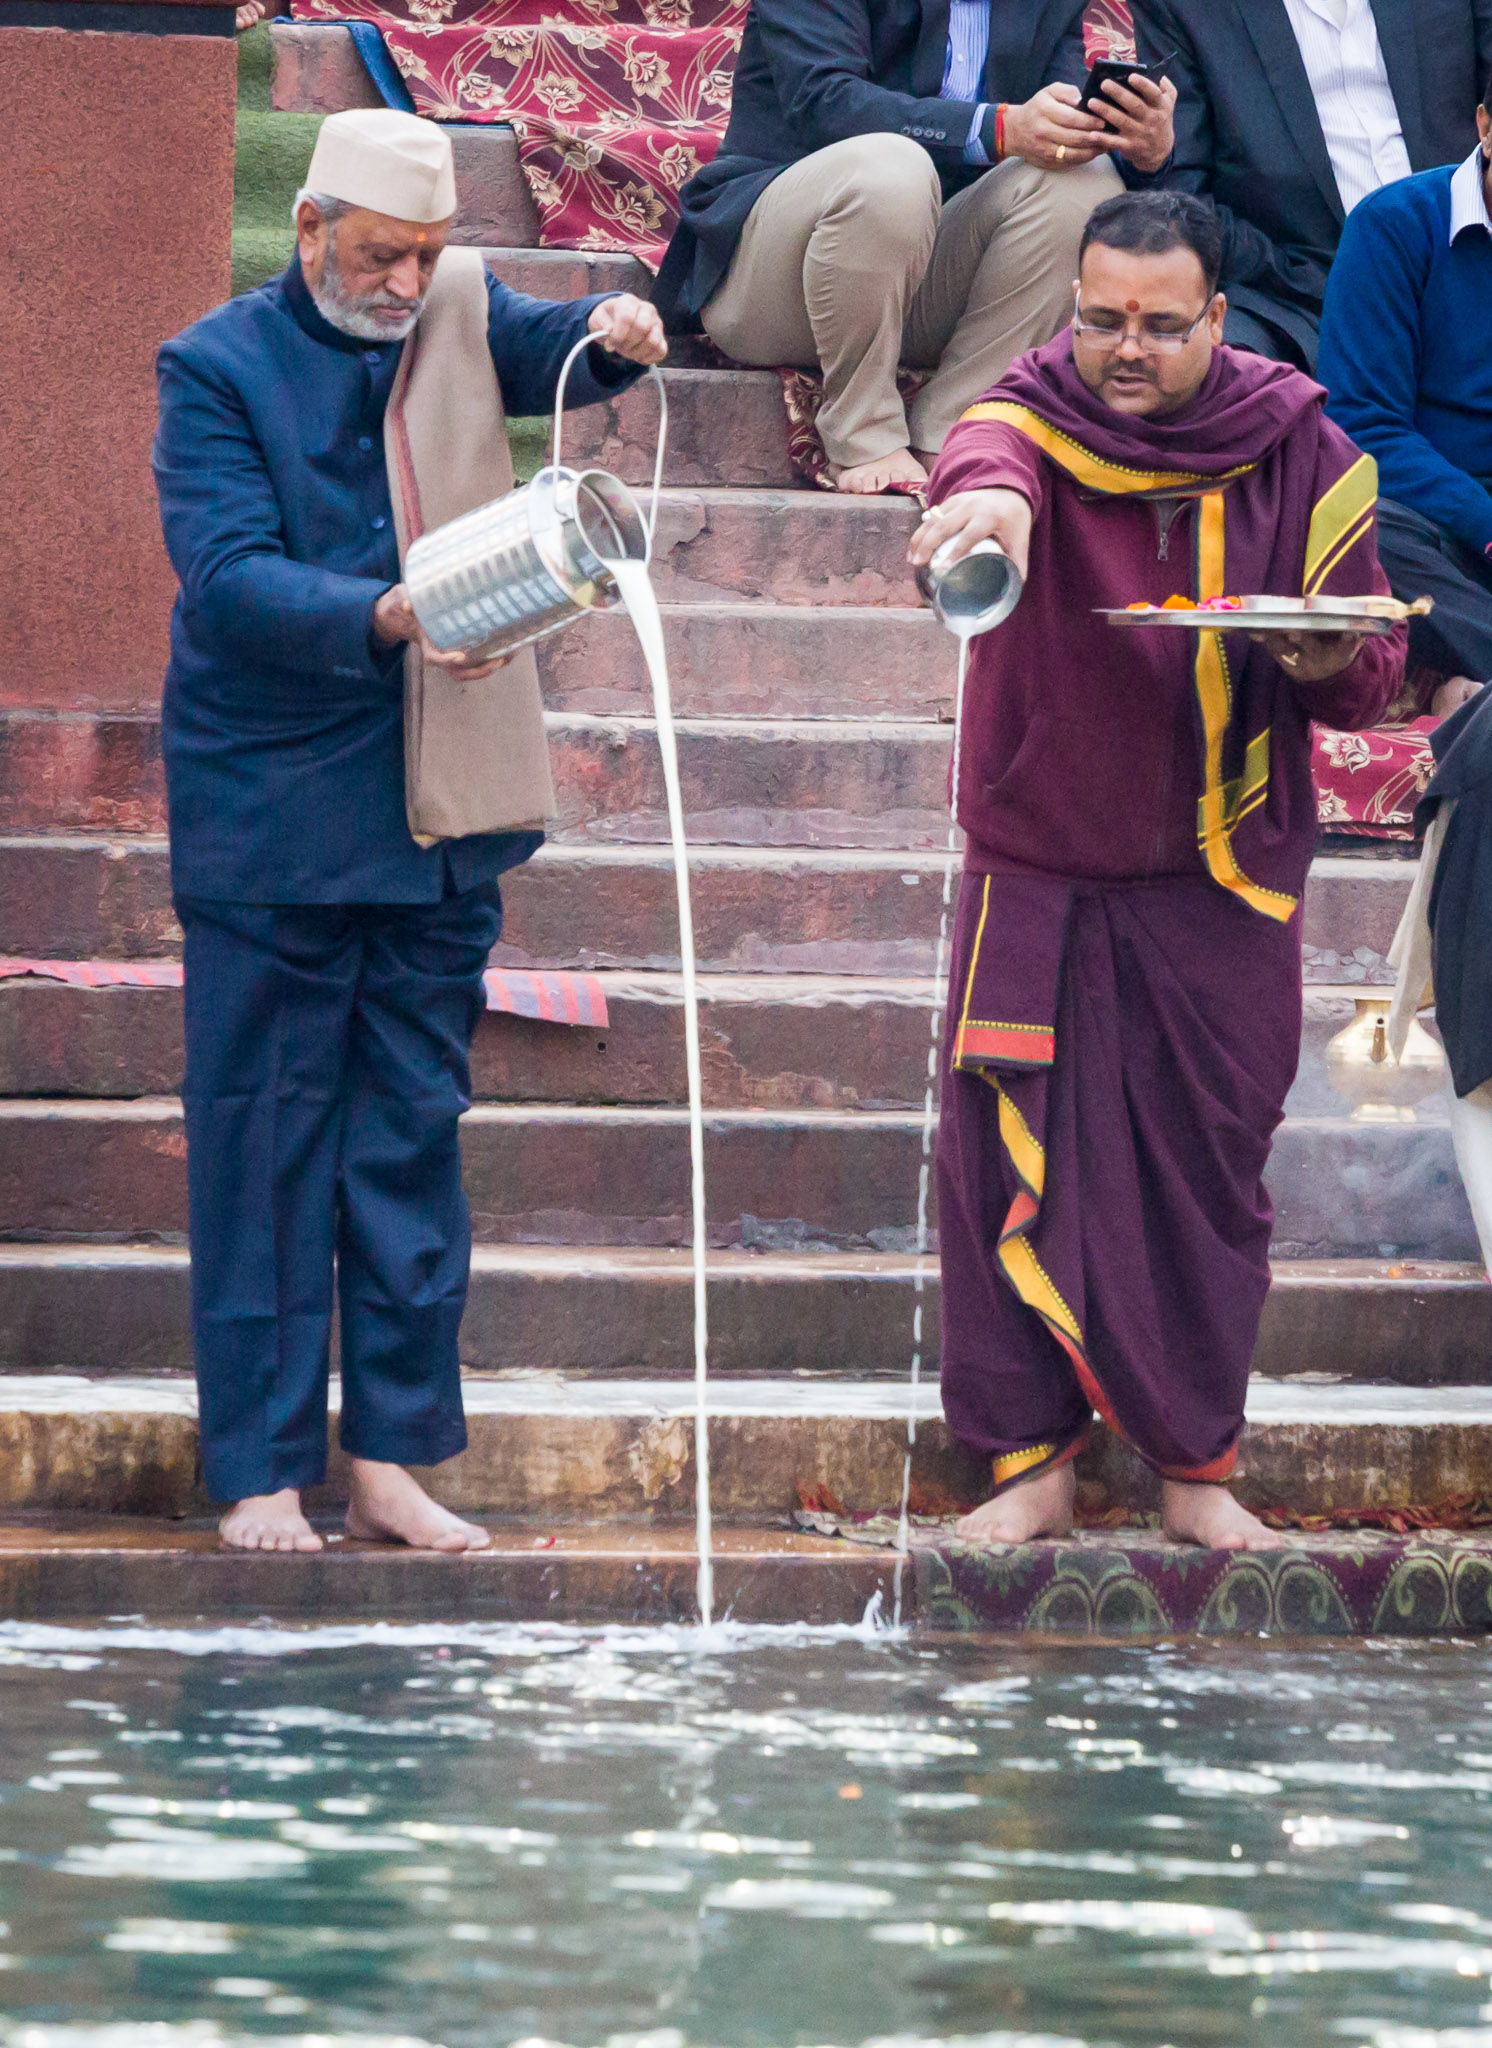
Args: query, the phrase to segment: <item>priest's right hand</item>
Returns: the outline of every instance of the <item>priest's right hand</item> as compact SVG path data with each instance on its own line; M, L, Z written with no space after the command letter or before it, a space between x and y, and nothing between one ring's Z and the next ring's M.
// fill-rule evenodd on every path
M372 623L375 638L383 645L390 646L412 641L418 644L426 665L441 668L466 680L478 680L507 665L511 655L488 658L474 657L458 650L441 650L424 633L415 615L405 585L399 584L384 592L374 605Z
M914 567L925 567L945 544L949 545L948 564L960 559L981 541L993 540L1009 558L1024 581L1027 574L1033 514L1029 500L1020 492L1009 488L992 488L955 494L925 515L914 535L907 557Z

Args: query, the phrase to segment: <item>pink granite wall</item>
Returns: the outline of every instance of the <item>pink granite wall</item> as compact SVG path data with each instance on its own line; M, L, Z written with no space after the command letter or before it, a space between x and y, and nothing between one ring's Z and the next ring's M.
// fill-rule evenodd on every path
M5 516L0 532L0 703L41 707L145 707L158 702L174 583L162 545L148 460L155 410L153 359L157 345L229 294L236 58L232 37L132 35L0 27L0 476Z

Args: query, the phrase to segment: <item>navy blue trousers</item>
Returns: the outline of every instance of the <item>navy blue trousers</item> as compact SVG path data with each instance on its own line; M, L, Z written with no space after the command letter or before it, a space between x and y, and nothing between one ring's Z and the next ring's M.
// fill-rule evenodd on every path
M499 890L494 882L426 906L272 906L178 898L185 939L185 1038L192 1322L205 1486L217 1501L317 1483L326 1471L328 1355L336 1277L343 1391L340 1440L350 1455L405 1464L437 1463L466 1447L457 1340L470 1271L470 1221L461 1181L457 1120L469 1104L469 1045L484 1004L482 973L502 923Z

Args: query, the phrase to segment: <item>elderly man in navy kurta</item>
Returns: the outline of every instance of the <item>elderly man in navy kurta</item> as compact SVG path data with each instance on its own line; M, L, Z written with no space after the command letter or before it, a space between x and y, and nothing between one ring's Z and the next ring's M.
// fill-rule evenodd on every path
M243 1547L319 1548L297 1494L325 1475L327 1362L336 1256L343 1380L342 1443L354 1460L352 1533L461 1549L487 1539L430 1502L402 1466L440 1462L465 1447L456 1340L467 1288L470 1230L460 1179L456 1119L468 1105L468 1045L483 1004L482 973L502 920L497 877L536 851L537 831L416 844L405 819L401 644L417 634L403 597L382 430L402 337L381 342L367 306L416 303L413 275L359 301L346 295L359 226L418 260L424 285L448 224L374 179L362 211L356 189L319 207L315 162L297 224L317 266L315 295L298 256L283 277L218 309L161 349L155 468L167 544L180 580L163 705L173 889L185 936L188 1129L194 1333L206 1484L214 1498L239 1504L222 1533ZM581 406L615 392L662 350L653 310L625 297L549 304L489 281L488 343L506 410L527 415L550 408L562 359L589 326L636 361L592 347L571 375L568 400ZM354 306L350 333L318 309Z

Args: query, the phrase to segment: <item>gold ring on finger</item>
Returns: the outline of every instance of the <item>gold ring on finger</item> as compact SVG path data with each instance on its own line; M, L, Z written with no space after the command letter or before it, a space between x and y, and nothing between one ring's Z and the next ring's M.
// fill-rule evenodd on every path
M1056 149L1055 156L1055 160L1059 165L1065 162L1067 154L1067 147L1063 144L1059 144Z

